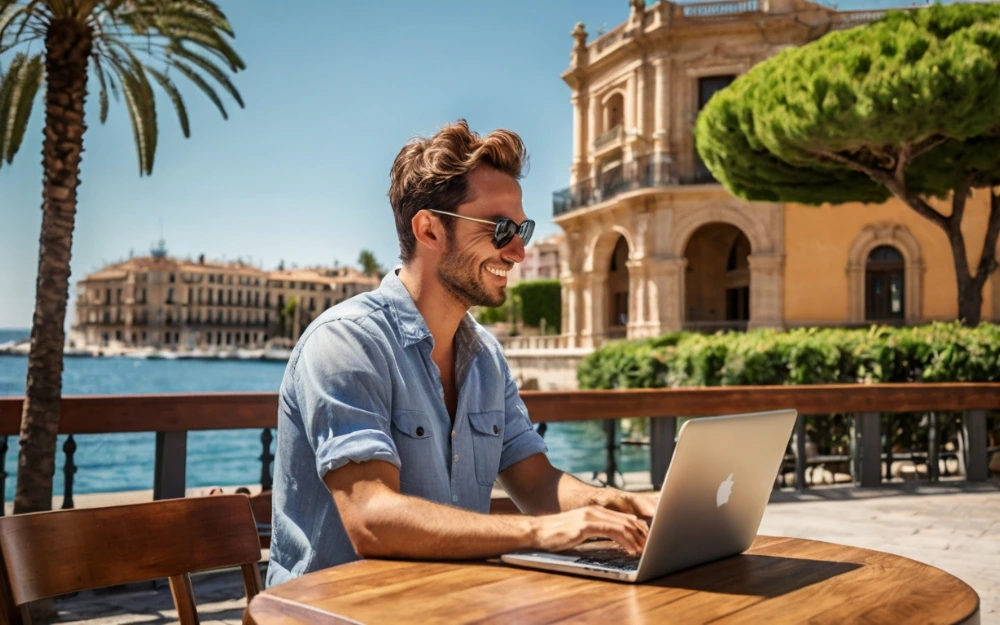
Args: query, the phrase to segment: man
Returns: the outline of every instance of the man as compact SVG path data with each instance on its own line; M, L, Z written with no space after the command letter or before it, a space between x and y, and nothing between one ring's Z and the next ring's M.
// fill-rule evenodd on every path
M462 120L430 137L405 145L392 165L390 195L401 252L402 268L385 276L378 290L350 299L324 312L306 329L292 354L281 386L274 484L274 518L267 586L273 586L305 573L366 557L441 559L487 558L524 548L563 550L596 536L610 537L632 554L642 551L655 501L614 489L591 487L553 468L545 456L547 448L532 426L498 342L467 313L473 305L496 307L505 301L506 272L522 259L534 225L524 215L519 180L527 157L522 141L515 133L500 129L480 138ZM489 515L492 488L497 479L524 515Z

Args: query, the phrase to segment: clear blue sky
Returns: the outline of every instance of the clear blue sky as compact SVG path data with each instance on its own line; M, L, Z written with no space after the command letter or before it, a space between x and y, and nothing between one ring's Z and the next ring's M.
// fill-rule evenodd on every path
M130 124L124 106L113 104L107 125L98 124L96 95L90 98L72 264L72 283L106 263L146 252L159 235L160 223L171 255L233 260L242 257L271 268L283 259L288 265L355 263L361 248L370 248L385 266L396 262L398 247L387 193L389 168L399 148L413 135L433 133L439 126L463 117L481 134L502 126L522 134L531 155L531 170L523 182L525 211L538 222L537 238L558 231L551 221L551 192L567 185L572 148L570 90L558 76L568 66L573 24L582 20L592 35L598 27L612 28L628 17L628 0L429 0L425 1L267 0L221 0L238 34L234 44L249 66L234 79L248 106L242 111L232 103L229 122L194 88L185 88L193 136L185 141L165 96L158 101L161 135L153 177L139 178ZM0 169L0 328L31 326L41 217L41 107L37 107L16 164ZM838 3L841 10L909 5L909 1L853 0Z

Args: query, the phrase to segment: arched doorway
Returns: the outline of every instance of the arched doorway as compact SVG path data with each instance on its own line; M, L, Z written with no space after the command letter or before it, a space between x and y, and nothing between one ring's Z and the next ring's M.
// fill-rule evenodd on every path
M889 245L880 245L870 252L866 261L865 274L865 320L870 322L891 323L899 323L905 320L905 261L900 251Z
M629 317L629 275L627 265L629 250L627 242L624 236L620 236L612 253L608 275L608 327L607 334L608 338L622 338L626 336Z
M748 258L751 252L750 240L738 227L723 223L711 223L701 227L692 235L685 248L687 267L685 279L685 300L684 305L685 327L692 329L714 330L719 329L745 329L750 317L750 274Z

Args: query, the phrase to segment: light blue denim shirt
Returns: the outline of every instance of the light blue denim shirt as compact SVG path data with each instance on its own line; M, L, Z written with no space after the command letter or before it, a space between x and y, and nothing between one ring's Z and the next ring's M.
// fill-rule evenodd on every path
M456 379L459 391L454 426L445 404L439 370L431 357L434 341L420 312L395 272L388 273L377 290L354 297L324 312L306 329L291 356L280 389L273 491L273 529L267 583L268 588L311 571L358 560L322 476L350 462L385 461L399 467L401 493L482 513L489 513L491 490L498 473L529 456L548 451L542 439L534 430L498 342L467 313L455 337Z

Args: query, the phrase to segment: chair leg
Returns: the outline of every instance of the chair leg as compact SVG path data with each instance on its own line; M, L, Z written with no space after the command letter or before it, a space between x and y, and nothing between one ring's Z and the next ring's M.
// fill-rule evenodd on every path
M178 614L179 622L182 625L198 625L199 621L196 606L191 580L189 575L185 573L180 575L172 576L168 578L171 591Z
M256 562L249 564L245 564L241 566L246 594L248 603L259 593L262 587L262 582L259 569Z

